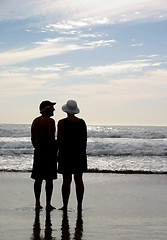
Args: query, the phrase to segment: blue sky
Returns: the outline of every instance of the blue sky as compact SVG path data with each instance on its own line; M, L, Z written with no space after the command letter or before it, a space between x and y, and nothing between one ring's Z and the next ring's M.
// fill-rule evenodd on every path
M0 98L0 106L1 112L0 123L31 123L34 118L39 115L38 107L41 101L47 99L57 102L55 116L56 123L60 118L67 116L61 111L61 107L68 99L76 99L81 112L78 116L85 119L87 124L132 125L167 125L167 51L167 0L93 0L89 1L71 0L6 0L0 2L0 87L1 91Z

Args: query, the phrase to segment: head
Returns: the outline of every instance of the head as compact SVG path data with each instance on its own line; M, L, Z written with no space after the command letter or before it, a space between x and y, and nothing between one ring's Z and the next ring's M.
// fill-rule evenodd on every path
M68 114L72 115L77 114L80 112L79 108L77 106L77 102L74 100L68 100L66 104L62 106L62 110Z
M42 115L46 115L50 117L51 116L53 116L53 113L55 109L54 108L54 104L55 106L56 102L51 102L47 100L46 100L42 102L41 103L39 107L40 112Z

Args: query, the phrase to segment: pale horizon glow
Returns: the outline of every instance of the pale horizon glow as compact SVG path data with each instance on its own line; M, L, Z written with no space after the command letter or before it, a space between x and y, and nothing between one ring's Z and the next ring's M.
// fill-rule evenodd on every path
M1 114L0 123L31 123L34 118L39 115L38 107L41 101L48 99L57 102L54 119L57 121L65 116L60 107L70 99L75 99L81 111L78 117L84 118L87 124L116 125L167 125L167 113L166 109L167 97L167 34L165 30L167 26L167 4L165 0L116 0L98 0L86 1L75 0L71 1L59 0L28 0L7 0L0 3L0 27L1 31L0 50L0 86L1 90L0 101Z

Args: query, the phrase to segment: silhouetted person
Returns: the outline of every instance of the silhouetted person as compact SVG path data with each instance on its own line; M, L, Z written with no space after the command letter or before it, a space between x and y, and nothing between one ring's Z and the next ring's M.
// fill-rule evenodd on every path
M78 206L77 207L78 211L82 211L82 204L84 192L84 186L82 177L83 173L87 171L87 159L86 155L87 133L87 128L84 120L76 117L75 114L78 114L80 111L75 100L69 100L66 104L62 106L62 110L67 113L67 117L58 121L58 133L57 137L58 143L58 172L63 175L62 193L63 203L63 207L60 209L67 211L68 202L70 193L70 188L72 179L72 175L74 175L74 179L76 188L76 193Z
M34 191L36 203L35 206L36 209L41 209L42 207L40 203L41 188L43 180L47 181L45 186L46 194L46 210L51 210L55 208L51 204L51 200L53 188L53 179L57 179L56 153L57 153L56 147L55 132L55 121L49 117L53 116L55 103L48 101L43 101L40 105L39 109L40 109L41 116L37 117L33 122L31 128L31 138L34 149L34 159L32 171L31 178L35 179L34 186Z

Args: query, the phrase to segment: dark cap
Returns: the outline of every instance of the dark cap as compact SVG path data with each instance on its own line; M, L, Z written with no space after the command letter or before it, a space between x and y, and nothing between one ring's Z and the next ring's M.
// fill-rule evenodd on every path
M42 102L41 103L39 107L40 112L44 111L45 109L46 108L52 106L52 107L57 103L55 102L51 102L47 100Z

